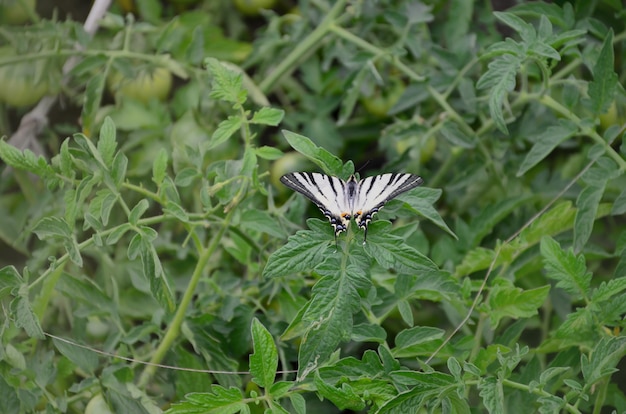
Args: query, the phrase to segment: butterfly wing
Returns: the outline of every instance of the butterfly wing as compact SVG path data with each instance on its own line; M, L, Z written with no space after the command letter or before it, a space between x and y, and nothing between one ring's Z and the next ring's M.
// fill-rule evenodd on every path
M357 225L363 228L367 233L367 226L371 220L374 214L378 212L384 205L388 201L405 192L422 184L423 180L421 177L411 174L386 173L381 175L368 177L360 181L353 212Z
M336 235L346 230L350 220L351 212L346 195L346 183L341 179L323 174L317 173L299 172L295 172L284 175L279 180L288 187L304 195L317 205L317 206L329 220L334 230Z

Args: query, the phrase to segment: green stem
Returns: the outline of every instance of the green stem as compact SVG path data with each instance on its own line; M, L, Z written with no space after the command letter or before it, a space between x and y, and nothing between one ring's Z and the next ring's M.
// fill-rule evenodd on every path
M322 45L322 40L337 17L346 7L347 0L338 0L316 29L312 32L283 60L267 76L259 85L260 90L266 93L270 92L281 78L295 69L298 61L315 51L318 47Z
M195 289L207 266L209 260L216 250L220 243L225 231L228 227L235 209L231 209L227 214L222 225L217 233L213 238L209 246L205 249L199 252L199 258L187 288L184 294L174 317L163 339L155 351L150 361L153 364L158 364L163 360L165 356L179 336L181 326L185 318L186 311L190 304L195 293ZM153 365L148 365L142 373L138 384L142 389L152 379L157 367Z
M605 153L617 163L622 172L626 171L626 160L609 145L594 129L587 126L585 124L580 118L567 108L565 107L548 95L543 95L539 98L539 102L553 109L572 121L580 127L582 134L589 136L594 142L604 147Z
M391 63L410 78L417 82L423 82L426 78L419 75L409 67L403 63L395 56L381 49L362 39L343 28L332 23L329 28L333 33L363 49L370 52L376 56L381 58Z

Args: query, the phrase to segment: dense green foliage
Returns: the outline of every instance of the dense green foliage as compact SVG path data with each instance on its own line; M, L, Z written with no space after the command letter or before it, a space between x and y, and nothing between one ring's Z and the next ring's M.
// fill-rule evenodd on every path
M4 172L0 184L0 294L3 318L0 334L0 412L271 413L303 412L594 413L626 410L623 319L626 309L626 158L624 102L626 14L619 0L521 3L505 11L493 11L489 2L396 0L330 1L268 2L274 9L255 16L239 13L232 1L161 2L144 0L124 19L121 7L133 7L128 0L113 7L92 39L75 20L34 20L30 25L0 27L0 132L5 135L43 92L64 95L40 137L49 157L0 141ZM355 223L335 241L331 226L310 202L279 184L281 174L300 170L319 171L345 178L357 170L362 177L384 172L410 172L424 177L425 184L388 203L370 225L366 245ZM18 78L36 99L15 101L20 91L1 93ZM79 64L63 75L62 64L74 56ZM14 70L28 61L35 70Z

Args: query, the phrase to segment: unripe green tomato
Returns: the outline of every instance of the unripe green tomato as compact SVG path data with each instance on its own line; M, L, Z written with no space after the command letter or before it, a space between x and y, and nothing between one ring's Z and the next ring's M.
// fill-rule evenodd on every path
M365 97L361 97L360 100L362 104L368 113L378 118L382 118L386 117L391 109L397 102L404 92L405 88L404 84L399 79L394 81L391 81L389 86L381 88L377 88L371 96Z
M37 61L19 62L7 65L0 66L0 100L10 106L15 107L23 107L30 106L36 103L51 90L48 79L44 76L40 79L36 79L36 75L42 72L45 63L42 59ZM16 54L15 50L9 46L0 47L0 58L15 56Z
M0 22L3 23L18 25L28 22L35 9L35 0L0 0Z
M270 181L276 188L283 189L286 187L280 182L280 178L285 174L296 171L306 170L310 165L308 159L303 155L297 152L294 151L286 153L272 164L270 168Z
M110 93L115 96L117 100L123 97L131 98L141 102L147 103L152 99L165 100L171 90L172 84L172 73L166 68L159 67L149 71L139 71L134 78L127 78L121 73L117 71L113 71L109 76L107 84Z
M85 410L85 414L113 414L113 413L101 394L97 394L91 399L87 405Z
M276 5L276 0L233 0L236 7L241 13L245 15L252 16L258 15L262 9L271 9Z

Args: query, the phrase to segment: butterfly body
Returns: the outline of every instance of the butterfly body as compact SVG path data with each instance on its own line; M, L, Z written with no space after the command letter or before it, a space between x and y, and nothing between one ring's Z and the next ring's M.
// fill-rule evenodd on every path
M293 172L280 177L281 182L290 188L304 195L317 205L322 212L329 220L335 232L335 237L347 229L353 217L358 226L364 229L366 238L368 224L376 213L383 207L386 202L405 192L422 184L424 180L420 177L412 174L404 174L388 173L359 180L353 175L346 181L339 178L318 173L300 172Z

